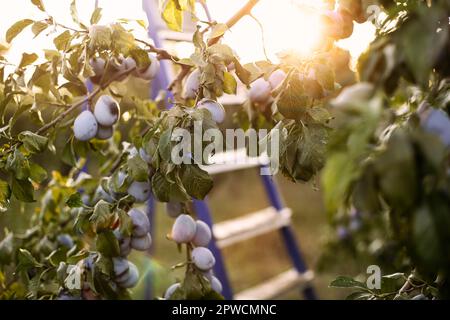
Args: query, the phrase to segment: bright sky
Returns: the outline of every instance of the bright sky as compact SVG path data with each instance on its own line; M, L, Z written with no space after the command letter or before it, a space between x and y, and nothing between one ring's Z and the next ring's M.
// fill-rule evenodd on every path
M263 24L266 49L271 59L276 61L275 54L283 49L294 49L306 55L317 44L321 31L317 11L323 7L322 0L261 0L251 12ZM256 21L249 17L245 17L225 36L226 43L233 47L244 62L259 60L264 58L260 29ZM108 23L120 18L139 19L145 20L146 16L142 9L142 0L99 0L99 6L103 8L103 18L101 23ZM37 19L45 17L39 10L30 4L30 0L12 0L0 11L0 22L1 38L3 38L7 28L19 19L29 18ZM18 62L22 52L30 52L45 48L52 48L52 38L41 35L38 39L32 40L32 34L29 30L15 39L9 57L12 62ZM350 50L354 59L365 49L374 35L374 27L368 23L361 25L355 24L355 31L351 38L341 41L339 45ZM243 0L207 0L208 7L214 20L224 22L238 10L244 2ZM72 25L69 10L70 0L43 0L47 10L62 23ZM94 6L95 0L78 0L77 4L80 18L87 23ZM188 56L191 49L180 44L180 55ZM201 18L205 19L201 7L198 11Z

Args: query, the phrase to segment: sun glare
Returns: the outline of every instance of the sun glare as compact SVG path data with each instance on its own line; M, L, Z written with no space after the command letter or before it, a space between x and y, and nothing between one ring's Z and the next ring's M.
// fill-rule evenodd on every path
M325 9L326 4L321 0L261 0L252 11L254 18L247 16L237 23L225 36L225 40L236 52L244 63L266 58L266 53L270 60L277 63L277 53L284 50L296 50L299 54L307 56L319 46L323 40L319 16L320 12ZM100 0L99 4L103 9L103 16L102 23L107 23L120 18L139 19L145 20L146 16L142 9L142 0L115 1ZM24 18L41 19L46 16L31 6L29 0L11 0L9 5L2 9L0 16L0 28L4 36L5 30L16 21ZM11 62L18 63L23 52L35 52L45 48L52 48L52 37L41 36L33 40L32 32L28 30L15 39L14 43L8 55ZM355 31L351 38L339 42L338 45L350 51L354 59L360 55L365 49L374 36L374 27L368 23L360 25L355 24ZM225 21L235 13L243 4L243 0L207 0L208 7L214 20L221 22ZM47 0L44 3L48 11L62 23L73 25L69 11L70 0L51 1ZM78 5L79 16L84 21L88 21L94 6L95 0L79 0ZM180 43L175 47L181 56L188 56L192 50L192 44ZM200 5L197 12L202 20L207 19Z

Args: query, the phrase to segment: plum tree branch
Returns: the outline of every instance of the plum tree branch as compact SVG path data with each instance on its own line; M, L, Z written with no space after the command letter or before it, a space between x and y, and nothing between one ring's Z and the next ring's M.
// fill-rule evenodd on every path
M116 74L110 79L106 82L100 86L91 93L81 100L73 104L66 110L60 114L51 121L39 129L34 133L41 134L54 126L60 121L73 111L87 102L88 102L96 96L113 82L131 73L135 70L135 67Z
M232 28L235 24L245 16L251 14L251 11L255 5L260 1L258 0L249 0L246 4L229 19L226 23L228 29ZM213 38L208 41L208 45L210 46L218 42L222 36L218 36L220 37Z

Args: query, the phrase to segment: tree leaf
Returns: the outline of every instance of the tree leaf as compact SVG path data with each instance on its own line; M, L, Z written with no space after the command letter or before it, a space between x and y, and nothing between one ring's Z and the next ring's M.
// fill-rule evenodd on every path
M18 180L23 180L28 178L30 174L30 168L28 159L22 154L19 149L16 149L13 153L8 156L6 165L6 169L12 171L14 174L15 178L20 179Z
M27 202L33 202L35 201L34 196L34 191L33 187L31 183L28 179L23 180L19 180L15 178L13 178L11 187L12 189L12 193L15 197L17 200Z
M338 276L337 278L330 283L329 287L346 288L356 288L367 289L366 285L364 283L357 281L350 277L344 276Z
M18 252L17 260L18 259L17 271L27 270L28 269L36 267L40 267L42 266L32 255L28 250L20 248Z
M31 163L30 166L30 179L38 183L42 183L47 177L47 172L44 168L39 165L35 163Z
M213 181L207 172L198 167L198 165L195 164L191 165L186 165L184 171L182 175L182 182L188 194L193 197L197 199L204 199L207 194L209 193L213 186Z
M5 212L7 209L9 205L11 194L11 189L6 181L2 180L0 180L0 212Z
M101 200L95 205L93 213L89 219L93 227L96 231L104 230L110 227L110 225L114 222L115 218L114 214L111 210L111 205L107 202L103 200Z
M183 23L183 13L181 9L177 5L177 0L168 0L166 5L163 11L162 12L162 17L163 19L166 23L169 28L175 31L181 32L182 31Z
M223 35L229 29L227 25L224 23L217 23L219 24L215 24L212 28L209 37L211 39L219 37Z
M47 147L48 142L48 138L46 137L41 136L29 131L25 131L20 133L18 138L22 143L23 141L24 146L29 152L34 153L39 153L44 151Z
M133 179L133 180L142 182L148 180L149 170L147 163L138 155L136 155L128 160L127 162L128 166L128 173Z
M224 92L228 94L236 94L237 84L237 82L233 75L228 72L224 72L223 89Z
M71 33L67 30L66 30L58 36L53 40L55 46L59 51L63 51L66 50L71 41L72 37Z
M42 32L46 29L48 28L48 24L44 22L38 21L36 21L32 26L32 31L35 37L36 37Z
M100 20L102 16L101 11L102 13L102 8L97 7L93 12L90 19L90 23L93 24L97 24Z
M28 26L34 22L33 20L29 19L24 19L15 23L7 30L6 35L6 41L9 43L20 33Z
M42 0L31 0L32 4L33 4L42 11L45 12L45 8L43 3Z
M81 196L82 195L78 192L74 192L76 193L71 194L65 204L71 208L76 208L81 207L83 206L83 202Z
M119 244L117 239L111 230L107 230L107 231L102 232L97 235L96 244L96 249L103 255L107 257L115 257L120 255L120 251Z

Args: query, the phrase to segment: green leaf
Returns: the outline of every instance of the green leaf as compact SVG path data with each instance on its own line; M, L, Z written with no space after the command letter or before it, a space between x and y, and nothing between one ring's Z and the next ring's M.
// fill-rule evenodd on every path
M32 25L32 31L35 37L36 37L42 32L46 29L48 28L48 24L44 22L38 21Z
M422 262L432 270L433 270L434 266L439 265L439 260L443 251L446 251L441 245L438 235L437 228L433 219L433 214L428 206L423 206L415 210L413 218L413 242L416 253Z
M42 0L31 0L32 4L33 4L39 9L44 12L45 12L45 8L43 3Z
M54 39L53 41L56 48L61 51L65 51L68 47L72 38L72 37L71 33L67 30L66 30Z
M237 84L237 82L233 75L228 72L224 72L223 89L224 92L228 94L236 94Z
M162 133L159 141L158 146L159 153L162 159L167 162L171 159L172 143L171 145L172 131L171 129L167 129Z
M102 8L97 7L93 12L90 19L90 23L92 24L96 24L100 21L101 17Z
M177 183L169 181L161 172L157 171L152 178L152 190L155 196L159 201L163 202L167 202L174 201L181 202L189 200L189 196L186 191L182 186L181 182Z
M26 179L29 177L30 173L30 167L28 159L17 149L13 153L9 155L7 161L6 165L6 169L11 171L14 172L15 179L16 178L20 180Z
M17 271L27 270L28 269L42 266L31 254L28 250L22 248L18 250L18 254L17 258L18 260Z
M70 208L74 208L83 207L83 202L81 196L82 195L78 192L74 192L76 193L71 194L66 202L66 206L67 204Z
M347 295L346 300L368 300L371 296L372 298L372 294L362 291L352 292L348 297Z
M93 213L89 219L94 229L94 230L98 231L106 229L108 229L114 221L115 220L115 216L113 212L111 210L111 205L107 202L103 200L101 200L95 205Z
M72 19L76 24L80 25L80 22L76 5L76 0L72 0L71 4L70 5L70 12Z
M135 60L136 64L139 69L145 69L149 66L151 62L148 54L147 51L144 50L139 48L134 49L130 50L130 56Z
M46 178L47 180L47 172L44 168L39 165L35 163L31 163L30 166L30 179L38 183L42 183Z
M7 30L6 35L6 41L9 43L20 33L28 26L34 22L33 20L29 19L24 19L15 23Z
M357 281L350 277L344 276L338 276L336 279L331 282L329 286L331 287L342 288L356 288L367 289L366 285L364 283Z
M29 131L25 131L20 133L18 137L21 142L23 142L24 146L29 152L34 153L39 153L44 151L47 147L48 142L48 138L39 135Z
M162 17L163 19L166 23L169 28L175 31L181 32L182 31L183 23L183 13L181 9L178 5L177 0L168 0L167 4L162 12Z
M0 241L0 264L8 264L12 260L14 251L14 238L13 233L8 233L2 241Z
M0 212L5 212L8 208L10 200L11 194L11 189L6 181L2 180L0 180Z
M198 165L194 164L192 165L186 165L182 177L182 182L184 187L189 195L197 199L204 199L207 194L209 193L213 186L213 181L207 172L198 167Z
M223 35L229 29L227 25L228 24L222 23L217 23L219 24L215 24L212 28L209 37L211 39L219 37Z
M24 180L19 180L13 177L11 186L12 190L12 194L20 201L29 202L33 202L35 201L34 196L34 189L31 183L28 179Z
M138 155L136 155L128 160L127 162L128 166L128 173L133 179L133 180L142 182L148 180L149 170L147 163Z
M119 244L117 239L111 230L107 230L97 235L96 242L96 249L103 255L107 257L115 257L120 255L120 251Z
M70 142L65 144L61 157L61 160L65 163L69 165L74 167L77 163L76 156L73 145L73 139L71 139Z

